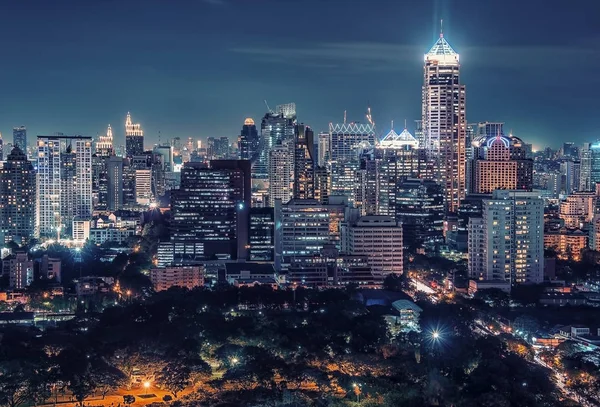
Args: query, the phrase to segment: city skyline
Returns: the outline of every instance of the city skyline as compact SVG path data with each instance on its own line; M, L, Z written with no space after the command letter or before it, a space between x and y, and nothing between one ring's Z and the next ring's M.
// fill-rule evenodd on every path
M529 18L543 3L534 0L523 4L513 0L497 4L451 1L434 1L423 4L374 4L329 2L314 13L291 2L265 1L259 5L233 0L185 2L175 11L155 2L126 1L116 13L110 2L96 5L92 13L71 1L55 2L51 8L40 2L35 9L12 3L5 12L6 22L0 30L6 39L5 53L22 56L10 60L0 81L5 92L0 97L0 130L7 141L14 126L26 125L31 137L59 132L96 137L104 133L108 123L113 125L116 146L124 144L124 117L129 110L143 126L148 146L157 142L160 130L162 142L173 137L229 137L233 142L247 116L259 121L265 111L264 98L272 105L296 101L299 121L309 124L317 132L327 129L328 122L341 122L345 109L350 120L365 122L364 113L370 104L381 136L388 132L390 120L412 122L420 117L421 56L431 47L439 30L439 19L443 18L446 38L462 57L462 81L467 87L467 121L501 121L518 136L535 144L557 146L565 137L577 143L596 141L592 95L584 88L598 83L593 73L576 68L600 60L600 54L593 45L596 36L591 22L580 18L600 7L590 1L577 9L554 10L544 6L544 18ZM281 12L315 24L316 30L283 30L285 21L271 21L265 28L259 23L277 3ZM354 20L360 15L362 28L336 33L320 22ZM226 30L215 22L225 18L231 22ZM28 30L19 30L25 20Z

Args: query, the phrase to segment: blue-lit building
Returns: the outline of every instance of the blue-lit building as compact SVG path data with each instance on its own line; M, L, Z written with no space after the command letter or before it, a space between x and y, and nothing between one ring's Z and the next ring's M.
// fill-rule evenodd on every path
M590 145L589 152L591 164L590 167L590 179L592 188L596 183L600 183L600 140Z

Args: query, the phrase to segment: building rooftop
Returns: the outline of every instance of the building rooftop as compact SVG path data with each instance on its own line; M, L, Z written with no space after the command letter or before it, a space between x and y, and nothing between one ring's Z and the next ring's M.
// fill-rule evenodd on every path
M445 58L443 57L452 57L458 60L458 54L450 45L444 37L442 32L439 38L425 56L426 59L440 59L438 57L442 57L443 61Z
M410 132L406 128L399 134L392 128L384 138L379 143L380 147L387 148L403 148L408 145L414 148L418 148L418 142Z

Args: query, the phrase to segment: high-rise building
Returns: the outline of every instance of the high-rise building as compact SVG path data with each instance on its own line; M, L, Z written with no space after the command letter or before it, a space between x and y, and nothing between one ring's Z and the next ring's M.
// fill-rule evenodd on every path
M92 141L90 137L74 136L65 136L61 134L51 136L37 136L37 160L38 164L37 185L37 208L36 225L37 233L43 236L60 236L61 230L71 229L74 218L89 219L92 214ZM65 145L65 150L61 151L61 143Z
M354 205L355 179L355 175L360 165L360 159L361 153L374 147L376 138L374 126L370 124L360 124L352 122L353 123L334 124L330 123L329 127L330 139L331 173L331 184L330 189L331 195L337 195L349 197L351 205Z
M544 258L544 205L543 200L537 192L495 190L491 199L483 199L482 217L474 217L470 218L468 229L468 260L470 277L476 280L492 280L508 282L512 285L527 283L539 283L543 282Z
M131 157L137 155L141 155L144 150L144 138L143 131L141 128L141 124L137 123L136 124L132 123L131 116L129 112L127 114L125 126L126 153L127 157Z
M109 124L105 135L100 135L98 140L96 143L96 155L101 156L110 156L114 155L113 138L113 134L111 125Z
M229 154L229 139L226 137L215 138L210 136L207 140L207 154L209 158L213 160L222 159L227 159Z
M591 183L591 143L584 143L580 151L580 176L579 191L590 191L594 190L594 189Z
M260 141L255 123L252 118L246 118L239 137L239 158L243 160L247 160L254 161L258 158L259 150L259 143Z
M330 172L326 166L317 166L315 169L315 199L320 203L325 205L329 203L330 187L331 181Z
M269 151L274 147L280 144L285 140L294 138L294 129L296 122L296 117L295 104L291 103L277 106L276 111L270 111L264 116L261 122L261 132L259 146L260 153L258 159L253 163L252 178L261 179L268 179L268 167Z
M19 147L15 147L8 156L6 161L0 171L0 230L3 235L3 242L14 241L19 244L25 244L30 238L34 236L35 228L36 202L36 174L32 163L28 160L26 155Z
M448 212L456 212L461 199L465 197L466 183L466 144L465 93L465 86L460 83L460 71L459 54L455 52L441 33L438 40L424 57L424 82L422 90L422 124L426 149L431 158L437 161L435 179L444 186L446 207Z
M314 199L315 195L314 186L314 168L315 164L314 137L314 132L310 127L303 124L299 124L295 126L295 146L293 162L294 166L293 185L293 199Z
M172 219L172 243L174 244L175 262L180 263L214 258L227 259L246 259L248 236L248 215L251 199L250 162L246 160L212 160L208 169L202 163L192 162L185 163L182 170L180 188L172 191L171 201Z
M269 154L268 181L269 179L268 194L268 206L274 207L276 199L280 199L283 203L287 203L292 197L292 187L293 161L289 144L293 142L289 139L278 145L270 149Z
M403 243L402 226L397 223L394 219L388 216L376 215L362 216L355 222L348 223L342 227L342 252L354 255L363 255L368 257L368 262L371 268L372 273L381 280L389 274L402 274L403 270Z
M110 211L116 211L122 209L124 201L123 192L123 157L111 156L106 160L107 196L107 209Z
M0 132L0 161L3 161L4 159L4 143L2 138L2 134Z
M25 126L19 126L21 127L17 127L13 128L13 144L16 148L18 146L21 150L23 152L27 155L27 131Z

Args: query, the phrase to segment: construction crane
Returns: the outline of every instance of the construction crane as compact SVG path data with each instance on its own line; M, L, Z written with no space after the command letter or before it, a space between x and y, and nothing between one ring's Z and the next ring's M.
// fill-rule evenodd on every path
M265 98L264 103L267 109L267 112L271 114L274 114L274 112L269 106L266 99Z

